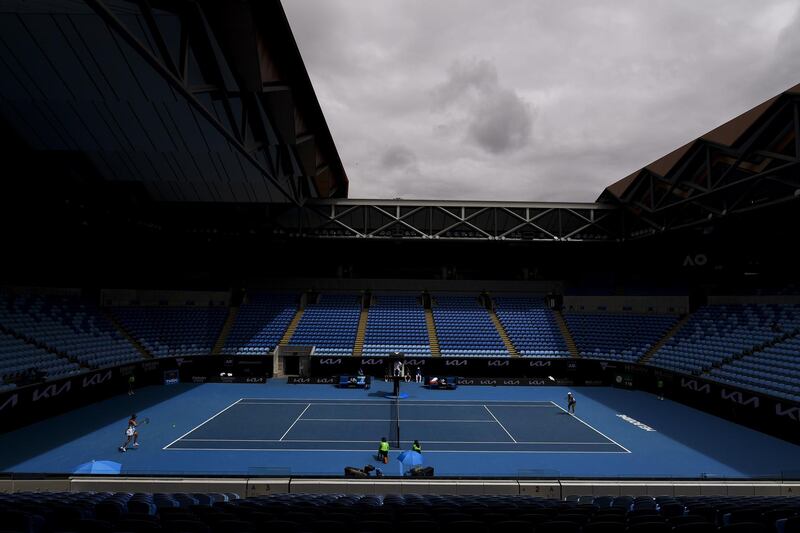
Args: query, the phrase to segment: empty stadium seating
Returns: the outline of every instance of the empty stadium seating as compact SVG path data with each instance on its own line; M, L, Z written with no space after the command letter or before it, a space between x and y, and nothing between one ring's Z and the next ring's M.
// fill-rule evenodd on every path
M117 307L112 311L125 329L134 337L155 357L195 355L209 355L225 321L228 311L227 307Z
M226 340L222 353L228 355L265 355L275 348L286 330L296 311L299 295L292 293L285 294L261 293L251 293L240 307L234 324Z
M135 349L114 327L96 306L74 297L59 297L35 295L13 295L0 291L0 323L5 329L34 343L39 343L70 358L93 368L115 365L140 360L141 356Z
M789 336L772 345L717 368L711 370L708 377L718 381L796 401L800 401L800 339L796 336Z
M720 365L728 359L758 349L779 338L782 334L773 330L777 323L782 330L788 331L800 327L800 307L793 305L714 305L702 307L696 311L676 334L655 354L648 364L689 373L699 373Z
M124 493L30 493L0 494L0 522L6 531L38 533L48 531L86 533L161 531L217 533L235 533L252 531L390 533L411 531L434 532L439 531L537 533L569 532L578 533L668 532L685 533L721 532L797 532L800 520L800 499L791 497L679 496L569 496L563 500L514 495L424 495L414 494L364 495L327 494L278 494L243 499L235 494L209 493L138 494Z
M564 317L578 349L582 357L636 362L669 331L677 321L677 316L673 315L621 313L588 313L566 312Z
M0 392L13 386L2 385L3 382L11 383L23 376L25 372L32 368L44 373L46 379L56 379L80 373L81 369L80 365L6 333L0 331Z
M492 321L487 310L480 305L477 295L466 296L444 295L436 295L434 305L432 309L442 356L463 357L497 357L510 356Z
M363 355L384 355L390 352L398 351L411 356L431 356L431 351L426 326L425 313L419 298L414 295L384 295L378 294L373 296L373 301L369 311L367 326L363 350Z
M553 316L553 311L545 307L543 296L504 296L494 298L496 315L502 324L513 344L522 356L541 357L568 357L569 353L563 337Z
M321 294L317 303L310 303L306 305L303 315L290 341L292 345L316 346L316 355L351 355L353 351L361 309L361 296L354 294Z

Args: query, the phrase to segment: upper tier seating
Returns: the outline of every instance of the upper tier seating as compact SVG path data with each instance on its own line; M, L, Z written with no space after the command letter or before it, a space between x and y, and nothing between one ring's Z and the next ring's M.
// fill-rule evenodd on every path
M494 298L496 315L502 324L510 339L520 355L536 357L569 357L567 346L553 315L553 311L545 306L543 297L504 296Z
M501 357L510 355L507 350L489 315L488 310L481 306L477 296L467 296L435 295L434 300L433 314L442 356L459 357Z
M677 322L678 316L668 315L621 313L587 313L565 312L564 316L577 347L582 357L635 362L639 359L667 333Z
M80 365L4 332L0 331L0 391L4 390L3 382L10 383L23 377L26 372L32 368L44 373L46 379L57 379L81 373Z
M399 533L408 531L489 533L494 531L515 533L570 532L576 533L733 532L763 533L777 531L796 532L800 521L800 498L778 496L568 496L564 501L524 495L365 495L288 493L240 499L236 494L208 493L138 494L124 493L31 493L0 494L0 519L5 530L28 532L66 531L80 533L105 533L128 531L158 531L231 533L246 532L366 532Z
M717 381L800 402L800 338L793 336L732 362L711 370L709 377Z
M227 317L228 307L118 307L113 310L115 315L129 333L134 337L155 357L199 355L209 355Z
M321 294L318 303L306 305L303 315L290 341L291 345L306 346L316 346L315 355L352 355L355 342L361 309L361 296L353 294Z
M779 324L784 331L790 331L800 326L800 306L788 305L710 305L698 309L675 335L654 355L648 364L689 373L698 373L720 364L727 358L733 357L778 339L782 334L774 331L774 325Z
M374 296L369 311L367 326L363 350L363 355L385 355L390 352L401 352L410 356L431 356L424 309L417 296L409 295L379 295Z
M0 325L22 337L41 344L94 368L116 365L141 360L139 353L116 329L97 307L74 297L58 297L35 295L21 295L13 296L0 291Z
M222 353L228 355L265 355L275 348L289 325L296 312L299 296L295 294L275 293L253 293L248 295L246 300L240 307L233 326L226 340Z

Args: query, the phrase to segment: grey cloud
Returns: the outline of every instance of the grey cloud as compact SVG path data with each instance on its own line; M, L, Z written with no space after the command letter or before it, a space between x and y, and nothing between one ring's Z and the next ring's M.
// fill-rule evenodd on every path
M533 117L530 107L515 91L501 85L495 65L486 60L475 60L468 62L454 62L448 70L448 80L434 89L434 102L439 106L456 108L463 116L468 138L484 150L492 154L498 154L515 151L525 146L530 138L533 121Z
M417 158L413 151L404 146L392 146L385 150L381 158L381 166L386 169L415 170L417 166Z
M516 150L524 147L530 137L533 119L528 105L512 91L502 89L483 101L469 126L469 134L476 142L486 150L495 154Z
M391 197L447 199L593 201L605 187L800 81L800 11L796 0L680 0L565 2L542 0L502 0L489 5L483 0L388 0L282 0L349 179L351 197Z

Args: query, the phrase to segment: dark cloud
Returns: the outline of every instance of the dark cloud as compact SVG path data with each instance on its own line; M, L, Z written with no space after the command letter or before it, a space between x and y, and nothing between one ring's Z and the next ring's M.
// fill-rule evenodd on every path
M517 150L525 146L530 137L533 119L529 105L512 90L501 85L495 65L486 60L476 60L468 62L457 61L448 68L448 80L433 90L435 105L457 108L459 117L456 123L465 124L467 137L488 153L499 154Z
M351 197L556 201L593 201L607 185L800 82L800 8L796 0L677 0L562 2L543 0L369 0L284 0L284 5L331 132L349 176Z
M413 151L404 146L391 146L385 150L381 158L381 165L386 169L412 170L416 170L417 164L417 158Z
M482 102L475 113L469 126L469 134L481 147L488 151L496 154L519 149L525 146L530 137L533 119L528 105L517 95L509 90L498 90L489 95Z

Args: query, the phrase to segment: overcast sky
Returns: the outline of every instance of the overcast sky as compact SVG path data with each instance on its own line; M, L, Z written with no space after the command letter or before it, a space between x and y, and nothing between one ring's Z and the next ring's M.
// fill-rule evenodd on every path
M594 201L606 186L788 88L800 82L800 1L790 0L282 0L350 182L350 198L457 199L543 201Z

